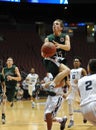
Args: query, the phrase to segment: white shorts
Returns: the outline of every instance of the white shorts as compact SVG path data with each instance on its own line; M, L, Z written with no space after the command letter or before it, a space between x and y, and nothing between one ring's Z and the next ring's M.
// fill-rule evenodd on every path
M91 122L92 124L96 126L96 101L92 101L94 102L91 102L83 106L81 106L81 113L83 114L84 118Z
M46 120L46 114L48 113L52 113L52 118L56 117L56 115L61 106L62 103L64 99L62 96L48 96L45 107L44 116L44 120Z
M35 90L35 84L31 84L33 85L28 85L28 92L30 96L32 96L32 92Z
M77 88L72 88L72 90L70 94L68 95L66 99L68 100L68 103L70 103L70 100L75 101L79 101L80 99Z

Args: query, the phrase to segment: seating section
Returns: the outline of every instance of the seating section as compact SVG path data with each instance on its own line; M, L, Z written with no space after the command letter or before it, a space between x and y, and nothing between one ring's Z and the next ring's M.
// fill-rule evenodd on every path
M1 47L0 55L0 59L4 60L3 61L4 66L6 63L6 59L9 57L13 57L15 64L19 67L21 71L28 73L30 72L31 67L33 67L37 70L36 71L40 76L40 78L43 78L43 75L45 75L45 69L42 63L42 59L41 55L40 50L42 44L42 40L41 42L40 38L36 32L34 28L34 25L33 27L31 26L33 28L20 28L19 26L19 30L17 26L14 30L14 28L6 29L0 29L0 35L1 33L4 37L4 41L0 42L0 49Z
M21 72L28 73L30 72L31 67L34 67L39 75L41 79L45 76L45 73L46 71L42 63L42 58L40 53L40 49L42 44L42 42L39 36L36 31L35 26L36 25L31 25L27 27L27 25L26 25L22 27L22 25L17 25L16 27L12 28L1 28L0 31L0 36L3 36L4 40L2 41L1 39L0 44L0 60L2 60L4 66L6 63L6 59L9 57L13 57L15 64L19 67ZM80 56L82 59L82 66L86 68L88 60L91 58L95 58L96 56L96 51L95 53L96 47L96 43L88 43L86 39L86 33L84 29L80 29L78 30L74 30L74 34L72 38L71 36L71 48L70 52L67 52L67 63L70 68L72 68L72 61L74 56Z

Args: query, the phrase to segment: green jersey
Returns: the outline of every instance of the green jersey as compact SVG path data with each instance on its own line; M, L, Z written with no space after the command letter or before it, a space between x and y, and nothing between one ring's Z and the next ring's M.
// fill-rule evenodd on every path
M54 41L59 43L60 44L65 44L65 38L66 34L64 33L62 33L58 36L56 36L53 34L48 35L47 37L49 41L49 42L53 42ZM63 58L65 58L65 51L61 49L57 49L56 56Z
M11 68L5 67L4 68L4 72L5 80L6 88L11 88L16 87L17 83L17 81L13 80L8 80L7 78L8 74L10 76L16 77L17 75L15 73L15 67L17 66L13 65Z

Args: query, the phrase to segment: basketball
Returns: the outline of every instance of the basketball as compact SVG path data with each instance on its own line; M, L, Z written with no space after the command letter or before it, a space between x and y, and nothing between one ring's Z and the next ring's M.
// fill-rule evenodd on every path
M44 57L52 57L56 52L56 48L54 44L55 43L50 42L46 42L42 45L41 49L41 53L43 56Z

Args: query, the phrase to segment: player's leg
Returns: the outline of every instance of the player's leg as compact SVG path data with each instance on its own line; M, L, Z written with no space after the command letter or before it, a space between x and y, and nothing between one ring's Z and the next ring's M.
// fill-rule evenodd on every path
M54 78L54 79L50 84L50 86L48 82L47 85L43 87L47 87L46 86L49 87L48 91L49 95L52 94L52 96L55 96L55 94L53 90L53 88L59 84L60 84L60 83L65 77L69 75L70 71L70 70L67 66L63 64L58 64L60 63L56 62L52 59L53 60L49 59L45 59L44 62L45 67L49 73L50 72L51 72Z
M32 92L32 108L34 108L36 104L36 98L35 100L36 96L36 91L34 89Z
M73 108L73 100L69 99L68 103L69 115L70 121L68 125L68 128L72 127L74 125L74 121Z
M13 105L15 94L16 90L14 85L13 88L9 89L10 88L6 88L6 93L7 99L11 107L13 107L14 103Z
M6 117L5 113L6 109L6 95L4 94L2 94L1 99L1 103L2 115L2 124L5 124L6 120Z
M59 68L59 72L56 76L53 81L55 85L55 86L59 84L60 84L60 83L63 79L69 75L70 71L70 70L66 65L62 64L60 64Z
M70 121L68 125L68 128L72 127L74 125L74 121L73 108L73 104L74 96L74 92L73 88L70 94L69 94L67 98L68 104L68 108Z
M45 120L47 124L47 130L51 130L52 128L52 122L59 122L60 124L60 130L64 130L67 119L67 118L65 115L62 119L62 117L56 117L57 113L59 110L63 101L63 97L61 96L55 96L51 97L53 96L48 96L46 103L44 115L45 115Z

